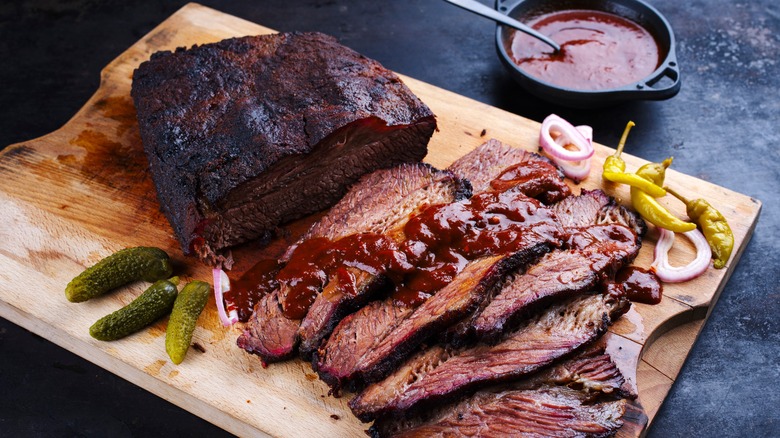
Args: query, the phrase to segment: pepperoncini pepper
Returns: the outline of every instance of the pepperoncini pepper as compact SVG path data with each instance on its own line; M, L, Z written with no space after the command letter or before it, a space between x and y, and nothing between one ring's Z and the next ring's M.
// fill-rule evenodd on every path
M635 174L625 172L626 163L619 157L622 153L629 131L636 124L631 120L627 124L619 143L615 154L606 158L603 167L602 177L607 180L617 183L626 184L640 189L653 197L662 197L666 195L666 191L660 186L647 179Z
M632 206L644 219L653 224L671 231L682 233L696 229L696 224L683 221L672 214L657 202L651 195L636 187L632 186L630 191L631 195ZM644 165L637 170L636 175L645 179L658 186L662 186L665 175L665 170L671 165L673 158L669 157L661 163L648 163Z
M703 199L688 200L673 190L668 188L666 190L681 201L686 205L687 213L693 222L699 225L712 251L714 260L713 264L716 269L720 269L724 267L730 256L733 249L734 241L734 237L732 231L725 218L720 212Z

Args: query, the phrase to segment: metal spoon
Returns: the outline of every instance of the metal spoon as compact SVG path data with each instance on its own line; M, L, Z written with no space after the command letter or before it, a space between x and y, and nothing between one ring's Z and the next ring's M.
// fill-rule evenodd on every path
M497 11L475 0L445 0L445 1L469 11L518 30L538 39L552 47L557 52L561 50L560 46L551 39L528 26Z

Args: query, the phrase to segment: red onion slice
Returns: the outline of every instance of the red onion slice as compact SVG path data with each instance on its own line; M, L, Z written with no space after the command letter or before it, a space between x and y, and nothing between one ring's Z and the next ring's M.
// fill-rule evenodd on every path
M587 159L574 162L559 159L552 157L551 159L558 165L567 177L573 180L577 183L587 178L591 169L591 160ZM592 139L593 131L592 127L585 125L581 125L576 127L576 128L586 139L592 148ZM559 146L564 147L566 144L563 136L559 136L555 141Z
M236 310L231 310L229 314L226 311L224 303L224 293L230 291L230 280L226 273L221 269L212 269L216 303L220 320L224 326L230 326L238 321L238 316Z
M560 160L571 161L580 161L588 159L594 154L594 149L591 141L586 138L583 133L568 122L556 115L552 114L547 117L543 120L540 135L540 145L550 156ZM560 133L559 139L562 143L556 142L551 135L553 131ZM569 150L561 145L574 145L579 150Z
M711 257L711 250L708 243L702 233L697 229L683 233L689 238L696 248L697 253L695 259L685 266L674 267L669 264L668 253L674 243L675 237L675 233L666 229L658 227L660 235L655 247L654 256L654 260L651 266L661 281L669 283L674 283L687 281L697 277L707 270L709 266Z

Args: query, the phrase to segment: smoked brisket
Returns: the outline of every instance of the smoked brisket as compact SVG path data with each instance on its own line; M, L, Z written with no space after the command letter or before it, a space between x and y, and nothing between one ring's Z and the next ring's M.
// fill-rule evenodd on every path
M637 394L632 393L621 372L605 349L606 343L600 341L572 358L555 364L519 381L483 389L471 397L437 406L433 409L406 416L386 416L375 421L370 430L371 436L435 436L441 432L446 432L445 436L453 436L466 417L470 417L469 425L459 433L466 436L474 435L475 426L479 436L489 436L493 433L513 435L522 432L514 425L505 430L502 425L507 419L498 414L502 412L506 415L511 414L513 418L522 417L532 413L526 408L512 409L506 394L522 394L527 397L540 400L554 386L565 386L578 392L561 389L561 394L567 394L580 401L587 401L588 405L616 399L635 399ZM529 416L522 421L526 425L525 433L552 433L548 428L551 419L544 416ZM619 417L602 410L592 419L619 427L619 422L609 422ZM582 403L574 403L566 410L575 415L583 407ZM501 410L493 410L489 406L497 408ZM565 435L567 431L560 430Z
M509 276L491 297L468 318L460 323L447 334L447 339L460 345L475 339L490 342L496 341L503 333L514 328L532 311L557 299L569 297L594 288L603 280L613 277L619 269L631 263L639 253L641 239L633 230L643 230L644 223L640 217L615 204L614 200L599 190L585 191L579 196L568 197L553 207L569 235L563 248L556 249L542 257L540 261L523 272L516 272Z
M544 197L549 200L570 194L568 187L559 177L559 170L547 160L535 154L511 148L492 140L458 160L448 169L467 179L477 181L476 186L485 190L470 199L442 207L436 218L468 217L462 228L479 227L480 216L502 217L504 212L489 206L475 218L459 213L478 197L502 192L499 198L513 200L515 208L523 215L521 232L512 243L512 251L487 255L472 261L447 285L412 311L398 311L391 308L407 306L390 297L378 304L365 307L342 320L331 336L316 353L313 364L322 379L337 390L346 385L353 388L381 379L425 341L437 335L474 311L504 277L535 262L541 256L560 244L562 230L552 210L531 199L522 201L524 191L529 190L536 194L540 187L545 187L548 193L557 192L556 197ZM373 337L365 340L356 338L355 334L366 331L361 325L371 325ZM491 181L502 180L501 191L491 189ZM388 319L388 315L396 316L396 321ZM374 322L378 315L381 327Z
M528 321L515 331L508 333L496 345L480 344L470 347L453 348L436 346L420 352L399 366L396 371L383 380L367 387L348 403L355 415L363 421L369 421L385 415L397 416L408 411L434 405L491 384L515 380L529 375L593 342L606 332L607 326L628 310L630 304L624 296L607 293L592 293L579 296L553 305Z
M427 144L437 125L431 111L392 73L377 63L341 45L332 37L317 33L285 33L222 40L216 43L155 53L135 70L131 92L137 112L141 135L160 204L186 254L194 252L210 264L231 262L220 252L243 241L269 238L278 225L324 209L344 195L348 186L375 169L421 160L427 154Z
M365 176L322 218L310 229L297 245L293 246L282 259L287 262L300 243L309 239L325 238L333 241L356 233L367 232L383 233L400 228L416 210L429 203L447 203L470 196L470 186L468 182L446 171L440 171L424 164L406 164L394 168L381 170ZM342 316L359 304L363 304L370 294L384 282L383 278L358 272L355 295L338 294L334 289L327 295L318 295L303 321L287 319L280 309L279 290L264 296L256 307L244 333L238 338L238 345L249 352L259 355L265 363L275 362L289 358L294 354L301 338L307 343L307 349L317 348L320 339L327 336ZM338 288L338 283L325 284L325 288Z
M369 430L372 437L395 437L399 438L424 437L438 437L445 438L468 437L495 438L512 436L535 437L611 437L623 424L622 418L626 410L626 399L592 402L589 394L565 387L544 386L533 390L508 390L497 392L481 392L452 406L438 409L426 416L424 420L418 419L411 421L379 421Z

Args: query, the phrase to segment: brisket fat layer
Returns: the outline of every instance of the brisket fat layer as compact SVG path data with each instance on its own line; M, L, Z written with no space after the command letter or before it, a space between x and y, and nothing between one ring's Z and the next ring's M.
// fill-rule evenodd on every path
M439 171L428 165L414 163L378 171L365 176L332 208L306 234L283 258L284 262L289 261L297 246L308 239L323 238L335 240L360 232L386 233L403 226L411 215L423 205L429 203L451 202L471 195L468 182L446 171ZM316 348L320 339L326 336L344 314L362 302L385 280L359 271L356 277L356 290L362 292L357 295L345 295L333 290L326 296L319 294L303 321L288 319L282 312L279 295L283 291L279 290L262 297L247 325L245 331L238 339L238 345L249 352L259 355L265 363L276 362L293 356L302 337L308 348ZM337 288L337 282L329 282L324 287ZM382 192L380 197L377 192L380 187Z
M419 161L426 155L428 142L437 125L431 111L391 72L377 63L341 45L332 37L317 33L285 33L229 39L216 43L155 53L134 72L131 92L137 112L140 130L160 204L186 254L194 251L211 264L226 260L216 253L246 240L269 237L278 225L328 207L346 193L346 187L367 172L401 163Z

